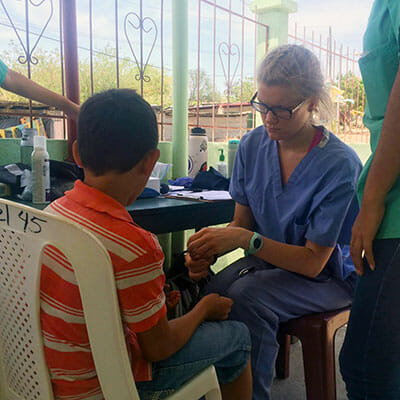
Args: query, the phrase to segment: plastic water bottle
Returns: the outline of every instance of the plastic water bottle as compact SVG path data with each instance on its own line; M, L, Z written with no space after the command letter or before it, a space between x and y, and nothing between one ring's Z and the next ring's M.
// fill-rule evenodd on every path
M236 154L239 144L240 141L237 139L232 139L228 141L228 177L231 177L235 158Z
M21 162L24 164L31 165L31 158L32 152L34 148L33 144L33 140L34 136L37 136L37 130L34 128L23 128L22 133L22 135L20 145L20 154Z
M33 203L37 204L41 204L46 203L50 201L50 176L49 159L49 155L46 148L46 137L42 136L34 136L33 141L34 146L34 150L31 157L32 171L32 199Z
M207 149L208 141L207 137L206 132L203 128L197 127L192 129L190 134L189 139L188 151L189 155L188 176L192 178L196 176L198 172L207 170Z

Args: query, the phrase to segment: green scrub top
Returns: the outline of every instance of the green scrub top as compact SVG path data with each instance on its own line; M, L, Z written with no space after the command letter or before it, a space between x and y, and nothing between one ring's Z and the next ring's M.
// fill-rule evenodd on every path
M358 186L358 195L361 200L368 172L378 143L389 96L399 67L400 11L400 0L375 0L364 37L364 51L359 61L360 70L362 75L367 101L364 118L364 123L370 131L371 136L370 143L372 153L361 174ZM386 197L386 211L381 225L375 238L381 239L386 238L400 238L400 176Z
M5 79L8 71L8 67L4 64L4 62L0 60L0 86L3 85Z

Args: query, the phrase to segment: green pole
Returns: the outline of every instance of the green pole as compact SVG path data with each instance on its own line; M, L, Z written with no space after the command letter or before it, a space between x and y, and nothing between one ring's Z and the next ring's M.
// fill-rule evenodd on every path
M187 176L188 172L188 2L185 0L173 0L172 4L173 38L173 118L172 133L173 161L172 174L174 178Z
M268 25L268 50L270 50L284 44L288 43L288 15L297 11L297 0L254 0L251 4L252 11L256 13L256 17L258 22ZM259 26L257 30L257 49L256 56L257 64L259 64L266 53L266 36L265 27ZM260 115L257 113L256 120L256 126L261 125L262 123Z
M172 17L173 33L172 37L173 45L173 105L172 138L172 174L173 178L187 176L188 172L188 2L185 0L173 0L172 5ZM185 247L184 232L177 232L172 234L172 240L171 247L172 255L180 253Z
M256 12L258 22L268 25L269 29L268 36L268 49L270 50L288 42L288 15L297 11L297 0L253 0L251 6L253 11ZM265 42L266 40L264 27L258 27L257 56L257 62L260 62L265 54Z

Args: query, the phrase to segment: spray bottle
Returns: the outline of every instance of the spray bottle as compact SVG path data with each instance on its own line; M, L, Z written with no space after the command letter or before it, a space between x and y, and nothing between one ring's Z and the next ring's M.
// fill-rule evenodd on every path
M217 150L221 152L219 156L219 161L216 165L217 169L224 177L228 177L228 167L226 162L225 161L224 151L223 149L219 149Z
M49 155L46 149L46 137L42 136L34 136L33 141L34 146L34 150L31 157L32 173L32 199L33 203L37 204L41 204L46 203L50 201L50 178L49 159Z

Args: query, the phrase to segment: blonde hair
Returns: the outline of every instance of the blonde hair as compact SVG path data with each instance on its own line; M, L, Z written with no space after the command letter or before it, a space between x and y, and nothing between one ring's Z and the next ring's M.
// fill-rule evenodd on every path
M311 51L302 46L288 44L276 48L268 53L261 62L258 68L257 77L258 84L263 84L266 86L284 86L295 90L304 100L312 96L317 96L319 103L316 112L320 120L329 120L332 115L332 103L323 77L319 60Z

